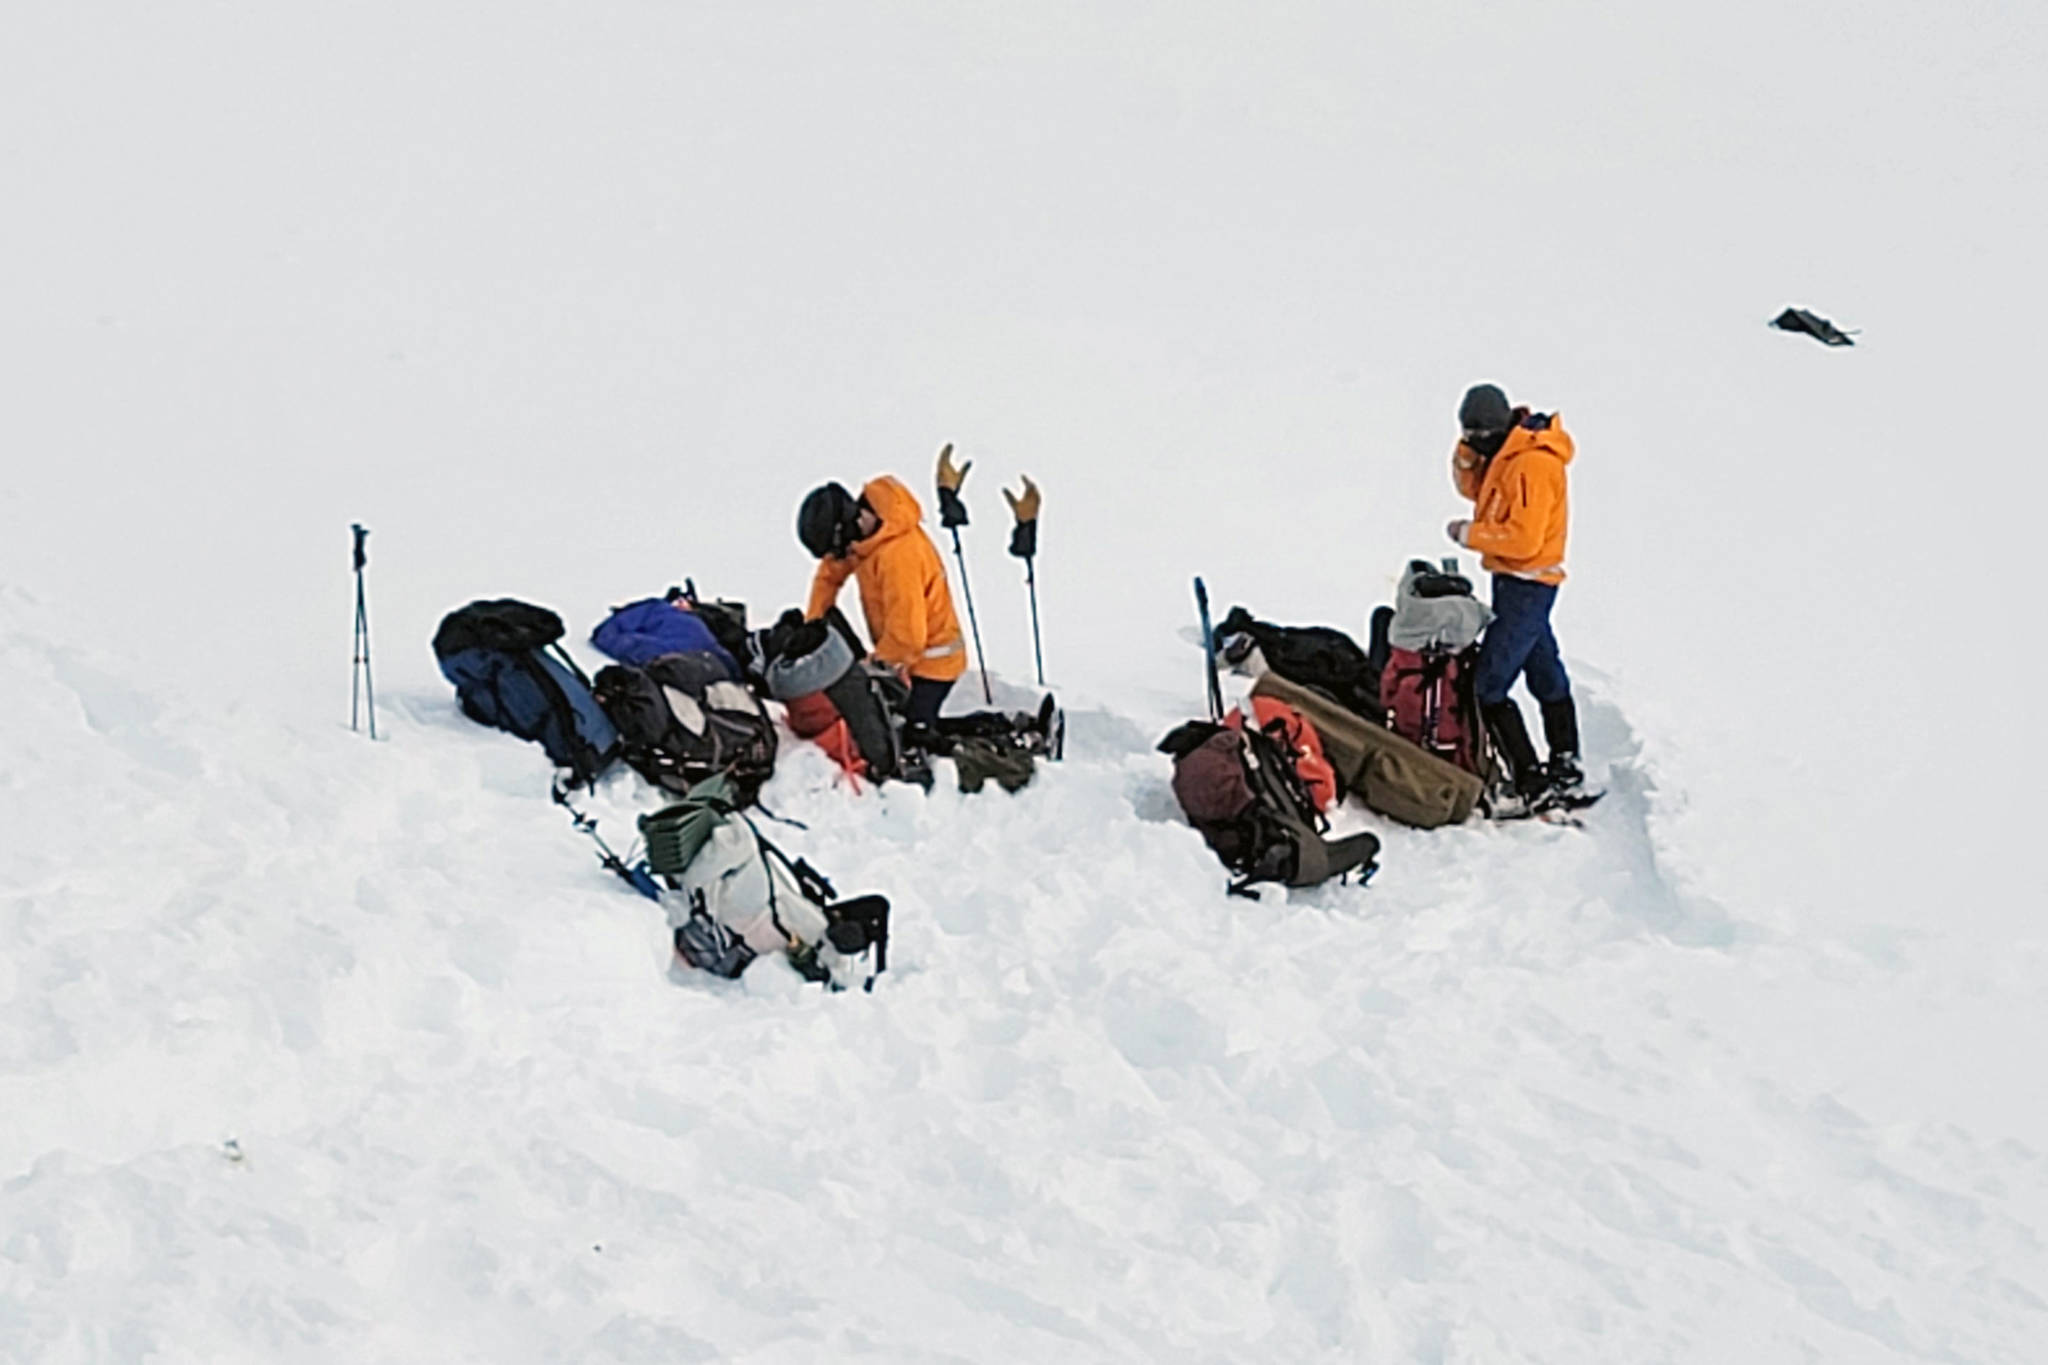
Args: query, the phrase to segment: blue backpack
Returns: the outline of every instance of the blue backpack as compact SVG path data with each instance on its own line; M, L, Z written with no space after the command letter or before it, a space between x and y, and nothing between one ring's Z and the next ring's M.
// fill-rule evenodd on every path
M575 785L591 785L619 754L619 733L592 695L588 679L558 644L565 627L553 611L511 599L474 602L445 616L432 643L441 672L455 686L462 710L471 720L541 743L556 766L571 771Z
M591 645L610 657L629 666L642 667L657 657L678 653L708 653L718 659L732 680L742 676L736 660L719 642L711 628L693 611L679 605L672 599L655 598L638 601L615 609L591 634Z

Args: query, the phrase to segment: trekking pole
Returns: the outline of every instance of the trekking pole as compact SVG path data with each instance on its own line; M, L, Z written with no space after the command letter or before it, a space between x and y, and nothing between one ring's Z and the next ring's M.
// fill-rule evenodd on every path
M1039 616L1035 579L1035 559L1038 519L1042 499L1037 487L1028 476L1021 476L1024 492L1020 495L1012 494L1007 488L1002 490L1017 520L1008 549L1011 554L1024 560L1031 619L1037 684L1045 686Z
M568 813L575 828L589 837L595 844L600 865L617 876L642 895L658 903L662 901L662 890L644 861L630 865L610 847L598 832L596 819L577 809L570 800L567 791L557 783L551 786L552 799Z
M1038 606L1037 601L1033 557L1026 557L1027 575L1026 579L1032 625L1036 682L1041 687L1045 686Z
M951 461L952 445L948 442L940 452L937 475L937 489L942 526L950 530L969 618L977 665L980 670L985 704L993 705L992 691L978 628L978 622L958 528L969 523L968 513L958 493L972 463L971 459L956 468Z
M371 675L369 630L364 573L367 563L366 542L369 530L359 523L353 524L353 563L356 582L356 601L352 677L351 729L355 731L358 727L361 703L367 702L368 735L372 740L376 739L373 685Z

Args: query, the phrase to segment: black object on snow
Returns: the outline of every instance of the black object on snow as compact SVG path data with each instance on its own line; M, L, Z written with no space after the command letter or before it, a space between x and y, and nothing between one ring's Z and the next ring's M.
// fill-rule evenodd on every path
M1830 346L1854 346L1853 334L1841 330L1830 321L1806 309L1788 307L1768 325L1779 330L1807 334Z

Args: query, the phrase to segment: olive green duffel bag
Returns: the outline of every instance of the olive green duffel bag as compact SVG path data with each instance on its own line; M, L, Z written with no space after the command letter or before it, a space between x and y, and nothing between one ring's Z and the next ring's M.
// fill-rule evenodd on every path
M1348 793L1358 796L1369 808L1407 824L1426 829L1461 822L1471 815L1483 791L1483 780L1317 693L1268 671L1259 678L1252 691L1282 701L1298 710L1315 726L1327 758Z

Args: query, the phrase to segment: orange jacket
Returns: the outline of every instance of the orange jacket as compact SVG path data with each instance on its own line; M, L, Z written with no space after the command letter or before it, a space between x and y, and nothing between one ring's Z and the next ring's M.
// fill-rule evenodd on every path
M811 620L822 616L834 603L848 577L855 577L876 659L907 670L912 676L950 682L964 674L967 661L964 641L939 552L921 526L922 508L907 488L892 476L880 476L865 484L861 494L882 522L874 534L854 544L846 558L828 557L818 562L806 614Z
M1567 466L1574 457L1574 442L1556 417L1517 410L1517 421L1498 453L1488 462L1461 440L1453 451L1453 475L1459 492L1475 503L1475 513L1463 543L1481 553L1484 569L1556 585L1563 583L1568 525Z

